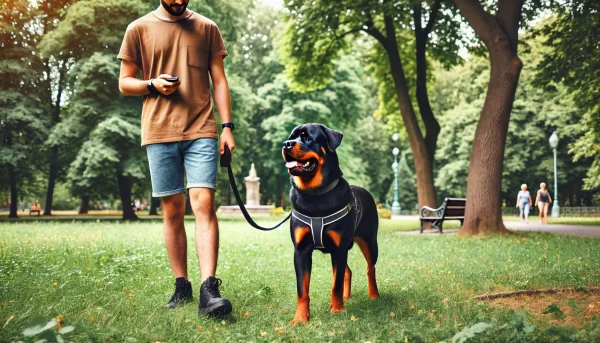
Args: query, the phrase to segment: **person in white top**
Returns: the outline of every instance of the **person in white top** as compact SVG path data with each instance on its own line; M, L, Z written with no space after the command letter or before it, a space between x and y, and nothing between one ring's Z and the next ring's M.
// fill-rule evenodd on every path
M520 209L520 215L521 221L528 223L528 217L532 203L532 199L530 195L529 191L527 191L527 185L522 183L521 187L521 191L519 191L517 199L516 207Z

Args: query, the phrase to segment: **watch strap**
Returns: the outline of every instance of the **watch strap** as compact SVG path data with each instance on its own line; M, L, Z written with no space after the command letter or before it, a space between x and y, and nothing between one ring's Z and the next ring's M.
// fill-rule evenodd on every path
M155 95L159 94L158 93L158 92L153 84L154 78L152 79L150 79L147 84L147 88L150 94Z

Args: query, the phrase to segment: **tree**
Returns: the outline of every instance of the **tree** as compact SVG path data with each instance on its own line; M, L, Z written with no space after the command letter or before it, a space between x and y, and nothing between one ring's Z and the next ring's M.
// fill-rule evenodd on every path
M583 120L586 133L571 145L570 153L578 160L587 158L593 159L593 163L587 174L585 181L585 187L590 190L600 190L600 57L600 47L596 39L600 33L600 2L592 0L582 1L569 1L556 7L556 17L546 22L538 32L547 36L545 44L553 52L546 55L540 65L543 72L539 76L539 85L546 87L554 87L558 83L562 83L574 94L575 102L578 108L585 113Z
M340 51L348 50L350 36L362 32L371 36L379 43L389 64L388 74L394 86L394 93L413 154L416 173L419 206L435 206L437 202L433 182L433 158L440 128L431 110L426 87L426 44L435 45L427 39L434 31L434 25L438 16L445 16L445 25L439 33L442 38L437 41L447 57L456 53L455 42L451 39L453 30L459 27L453 23L451 10L445 2L435 0L432 4L425 5L421 2L362 1L358 2L318 1L301 1L289 2L287 8L290 14L290 22L285 34L285 43L281 46L288 76L297 84L296 88L313 89L324 86L332 72L332 62ZM414 27L416 44L417 76L416 92L422 121L425 128L425 137L421 131L410 93L409 83L407 79L404 64L413 56L402 53L408 46L398 39L402 34L402 27ZM423 28L422 17L427 14L428 20ZM449 58L444 61L457 60L459 58Z
M119 64L115 57L120 46L124 28L146 9L140 5L124 4L115 0L99 3L92 1L81 1L69 7L65 18L53 31L46 35L40 45L44 53L50 55L59 55L63 51L70 51L77 62L71 77L74 84L74 91L70 98L65 120L55 127L49 140L50 145L63 151L63 156L71 155L74 160L71 164L69 172L73 192L85 199L84 195L95 196L102 194L112 194L117 188L122 202L124 219L137 219L131 208L131 190L134 180L147 178L145 154L139 147L140 133L140 99L122 97L115 83L119 74ZM104 47L104 52L95 52L99 46Z
M487 88L487 93L475 133L467 184L467 199L464 224L459 233L463 235L508 233L502 221L500 196L494 196L481 190L499 190L501 187L504 152L509 121L522 64L517 54L519 21L521 20L522 0L508 0L498 1L494 16L487 11L478 0L455 0L456 7L484 44L489 55L490 65L490 81Z
M17 205L19 198L19 187L34 177L35 167L33 161L43 158L40 153L44 138L48 133L48 122L43 115L43 106L40 99L35 92L36 76L28 56L34 55L35 37L29 31L19 29L19 23L33 21L35 16L35 10L28 1L12 1L0 4L0 44L2 55L0 62L0 75L4 76L0 89L1 95L0 100L0 179L3 185L8 183L10 190L10 218L17 218Z
M585 134L585 128L580 125L583 116L574 104L574 97L564 86L540 87L535 82L538 74L545 72L538 67L540 62L550 50L542 45L545 38L527 33L522 34L525 47L521 55L524 65L517 90L507 134L507 143L504 153L502 184L500 189L484 191L489 197L498 194L506 206L514 206L517 192L523 183L529 184L530 190L535 191L538 184L545 181L551 188L553 177L553 158L548 142L549 135L558 128L561 133L561 143L558 148L558 163L561 168L559 175L559 200L571 206L589 204L591 193L582 190L582 179L592 164L588 158L574 161L568 152L569 146ZM441 114L442 131L437 156L437 164L441 166L436 176L436 186L443 197L461 197L466 195L467 171L480 111L485 99L485 88L489 82L489 65L484 57L471 56L468 63L446 72L438 68L436 74L435 92L433 97L436 110Z

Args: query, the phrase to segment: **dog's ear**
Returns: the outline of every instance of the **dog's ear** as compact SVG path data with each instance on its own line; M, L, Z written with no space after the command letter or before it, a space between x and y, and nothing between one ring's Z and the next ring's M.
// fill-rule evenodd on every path
M323 131L327 139L327 141L328 147L331 152L335 152L336 148L340 145L343 137L342 133L338 131L330 129L323 125L321 125Z

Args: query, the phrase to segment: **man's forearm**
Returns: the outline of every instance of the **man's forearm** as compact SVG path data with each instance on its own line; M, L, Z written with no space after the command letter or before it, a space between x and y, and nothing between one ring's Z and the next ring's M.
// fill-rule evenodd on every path
M140 80L136 78L132 77L126 77L119 80L119 88L121 93L126 96L142 96L150 93L149 92L147 86L148 80Z
M222 123L232 122L231 113L231 102L228 84L226 81L222 81L216 84L213 84L214 96L215 101Z

